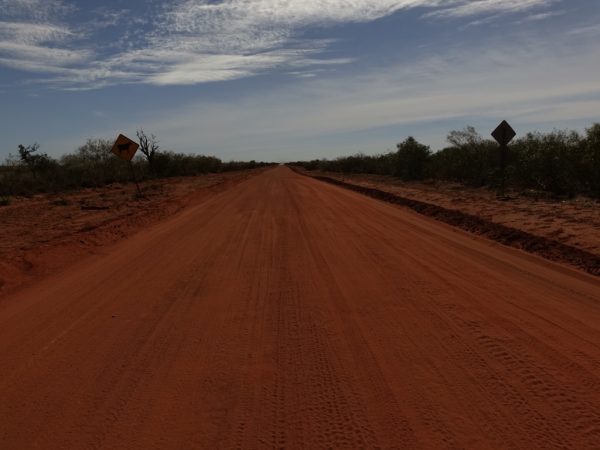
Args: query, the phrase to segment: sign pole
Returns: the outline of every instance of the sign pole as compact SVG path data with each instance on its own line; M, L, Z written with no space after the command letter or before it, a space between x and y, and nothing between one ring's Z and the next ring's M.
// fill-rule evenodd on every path
M129 164L133 180L135 183L137 190L138 194L141 196L143 195L140 188L139 184L136 178L134 169L132 161L130 159Z
M506 173L507 153L508 149L506 144L500 146L501 158L501 190L500 194L502 198L506 198Z
M508 143L516 136L516 132L512 128L506 121L503 121L491 134L498 143L500 147L500 171L501 176L500 195L502 199L506 199L506 168L508 156Z

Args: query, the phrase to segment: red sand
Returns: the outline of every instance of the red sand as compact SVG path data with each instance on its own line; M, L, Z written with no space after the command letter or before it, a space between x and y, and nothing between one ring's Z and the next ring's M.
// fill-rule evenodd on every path
M498 200L496 193L486 188L474 189L455 183L440 182L433 184L418 182L403 182L393 177L361 174L350 174L342 175L330 172L306 172L311 175L322 175L359 185L383 190L400 196L475 215L490 221L569 245L600 256L600 202L586 197L579 197L569 200L558 200L535 198L541 194L522 192L510 192L511 201Z
M43 194L28 198L16 198L7 207L0 207L0 297L25 282L34 281L58 268L72 263L92 252L104 251L103 247L133 234L182 209L205 199L212 194L262 171L258 170L156 180L141 183L143 198L137 198L135 186L118 184L92 189L87 189L59 194Z
M3 298L0 306L0 448L84 449L215 448L518 448L597 448L600 441L600 280L581 272L472 236L406 210L292 172L279 167L237 184L77 264Z

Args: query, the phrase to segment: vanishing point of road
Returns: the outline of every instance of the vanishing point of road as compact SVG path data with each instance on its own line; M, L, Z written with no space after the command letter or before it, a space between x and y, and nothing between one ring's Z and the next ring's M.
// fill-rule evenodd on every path
M230 188L62 272L47 277L0 301L0 449L27 449L370 448L434 449L443 448L510 449L559 448L600 449L600 282L592 276L483 240L403 209L296 174L286 167L276 167Z

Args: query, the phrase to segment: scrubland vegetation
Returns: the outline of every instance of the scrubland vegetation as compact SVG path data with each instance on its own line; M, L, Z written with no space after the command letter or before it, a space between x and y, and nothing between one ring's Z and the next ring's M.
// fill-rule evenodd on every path
M501 184L500 153L498 144L494 140L482 138L472 126L462 130L449 132L447 139L449 146L436 152L410 137L398 144L396 151L372 156L360 154L329 160L300 161L292 164L301 166L308 170L318 170L345 173L361 173L389 175L405 180L442 180L459 182L470 186L495 188ZM598 123L587 129L583 135L575 131L558 130L548 133L531 132L512 142L509 148L508 162L505 175L508 186L517 189L529 189L555 196L571 196L582 194L600 198L600 124Z
M452 131L447 135L448 146L438 152L410 137L396 145L396 151L375 155L357 154L329 160L324 159L291 163L308 169L344 173L362 173L394 176L406 181L421 180L455 181L470 186L495 188L501 185L500 155L499 146L491 139L484 139L472 126L461 130ZM530 190L555 196L568 197L580 194L600 198L600 122L585 130L584 134L568 130L558 130L548 133L533 132L513 141L509 147L508 163L505 174L507 185L513 189ZM74 152L56 159L40 151L40 145L18 146L18 154L12 154L0 167L0 205L10 204L10 196L35 194L41 192L56 192L83 187L95 187L117 182L129 182L133 179L129 165L110 152L113 142L106 139L90 139ZM222 161L214 156L178 153L161 149L155 137L140 130L137 136L141 146L133 165L137 179L198 175L261 167L269 164L261 162Z
M85 187L97 187L117 182L132 182L132 175L130 165L110 152L114 141L106 139L90 139L74 152L56 159L40 151L40 145L34 144L29 146L19 145L17 154L11 154L0 168L0 206L8 204L11 196L28 195L44 192L57 192ZM179 153L161 150L154 135L147 136L141 129L137 134L141 145L140 150L132 163L137 180L179 176L191 176L208 173L214 173L255 168L269 164L255 161L244 162L236 161L224 162L213 156Z

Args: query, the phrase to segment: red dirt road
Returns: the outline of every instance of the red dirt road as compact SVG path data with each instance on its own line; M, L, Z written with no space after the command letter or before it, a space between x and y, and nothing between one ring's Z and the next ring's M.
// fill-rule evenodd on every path
M250 179L83 262L0 301L0 449L60 449L324 448L561 448L600 448L600 281L590 276L468 235L399 208L294 173L282 166Z

